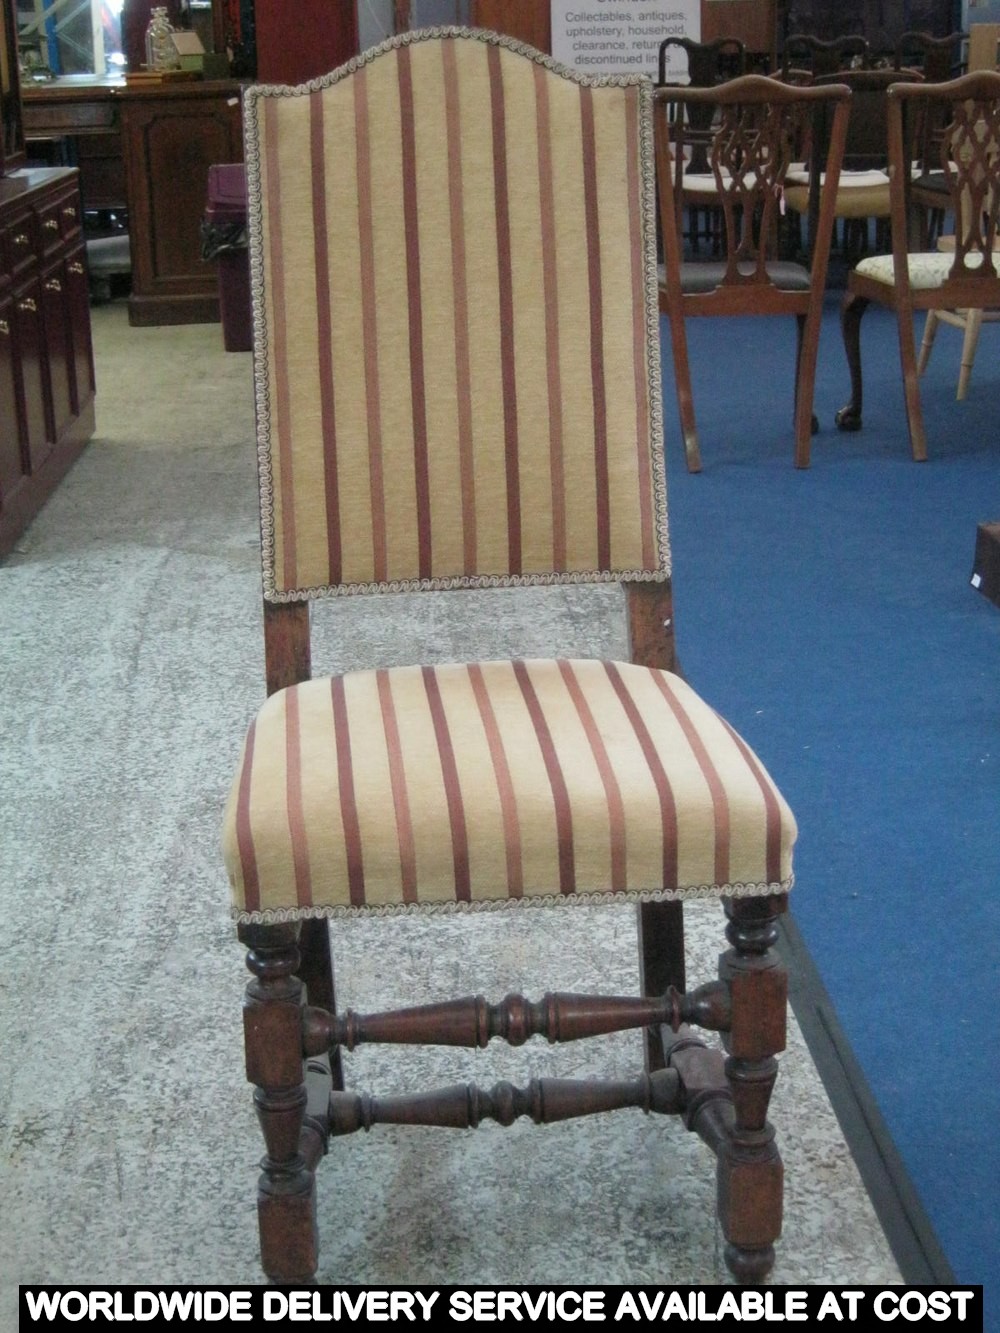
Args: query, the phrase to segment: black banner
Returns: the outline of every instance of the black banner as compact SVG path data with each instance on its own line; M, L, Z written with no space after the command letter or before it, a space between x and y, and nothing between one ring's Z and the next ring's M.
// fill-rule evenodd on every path
M73 1324L139 1324L150 1328L203 1323L218 1329L260 1330L285 1326L375 1323L464 1325L505 1323L524 1326L579 1323L615 1325L624 1333L665 1327L714 1330L761 1323L794 1325L796 1329L837 1328L853 1324L895 1325L896 1330L921 1327L977 1333L983 1328L982 1286L843 1287L831 1286L742 1288L730 1286L670 1287L583 1286L579 1287L399 1287L321 1286L300 1288L270 1287L141 1287L45 1286L20 1288L21 1327Z

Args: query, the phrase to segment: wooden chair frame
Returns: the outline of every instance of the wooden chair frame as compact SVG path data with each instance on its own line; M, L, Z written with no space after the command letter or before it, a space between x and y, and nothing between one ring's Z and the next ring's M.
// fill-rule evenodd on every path
M1000 194L1000 74L985 70L942 84L893 84L889 90L889 154L892 210L892 282L882 282L855 269L850 275L841 310L842 332L851 380L851 398L836 416L839 428L850 431L862 428L863 384L860 347L860 326L864 312L873 301L896 311L908 428L913 459L924 462L928 453L919 389L914 314L920 311L1000 307L1000 283L994 254ZM918 258L909 252L912 142L923 114L951 108L950 117L942 129L938 147L941 168L957 223L954 257L944 282L934 287L914 288L909 271Z
M686 317L720 315L795 315L797 322L797 342L794 421L796 467L808 467L813 426L813 398L821 317L837 187L847 127L850 93L846 87L803 88L756 74L710 89L658 89L656 96L657 173L665 260L659 303L669 319L680 420L689 472L701 470L701 458L695 419L685 324ZM711 156L724 217L725 259L707 287L708 267L682 262L679 212L682 196L682 168L689 117L684 113L693 106L718 107L720 115L713 130ZM784 179L810 117L831 106L833 113L824 184L808 274L799 266L778 263L773 259Z

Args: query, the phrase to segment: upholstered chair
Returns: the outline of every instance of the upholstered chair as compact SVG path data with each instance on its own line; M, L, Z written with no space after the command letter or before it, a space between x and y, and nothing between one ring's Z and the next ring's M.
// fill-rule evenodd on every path
M330 1139L384 1123L462 1127L526 1116L541 1122L624 1107L680 1115L717 1157L718 1207L729 1266L741 1280L759 1281L770 1269L781 1224L782 1167L767 1109L785 1029L786 978L773 947L791 883L794 818L750 746L676 673L660 393L651 84L638 78L585 79L496 34L450 29L414 31L301 88L250 87L245 108L268 699L250 724L225 817L224 844L235 920L253 973L245 998L246 1068L266 1146L258 1192L262 1266L274 1281L308 1281L319 1261L315 1171ZM594 902L630 905L639 923L639 996L470 997L374 1015L337 1009L327 927L345 916L585 909ZM334 618L347 597L473 589L486 600L499 588L611 582L624 586L632 660L534 658L368 667L310 679L309 608L320 601ZM365 1041L483 1046L489 1039L566 1041L625 1028L644 1032L645 1064L632 1080L548 1080L372 1097L344 1089L341 1053ZM685 989L681 904L690 897L719 899L729 921L718 977ZM692 1022L720 1035L713 1045L695 1037Z

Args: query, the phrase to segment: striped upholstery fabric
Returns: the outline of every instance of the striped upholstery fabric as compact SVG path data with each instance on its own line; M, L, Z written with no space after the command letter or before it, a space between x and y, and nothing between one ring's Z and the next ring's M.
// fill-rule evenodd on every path
M227 809L223 847L240 920L275 920L364 909L398 910L413 906L487 906L520 898L562 899L597 893L675 897L777 893L790 888L795 821L751 749L682 680L668 672L597 660L529 660L383 669L306 682L271 695L250 731Z
M245 121L265 596L276 601L370 589L667 576L669 569L661 425L649 86L643 80L586 81L497 35L449 29L410 33L299 89L253 86L246 94Z

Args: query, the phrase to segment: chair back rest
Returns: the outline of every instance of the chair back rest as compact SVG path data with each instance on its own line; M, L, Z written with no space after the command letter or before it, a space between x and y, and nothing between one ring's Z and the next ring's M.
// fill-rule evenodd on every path
M939 38L923 31L908 31L901 34L894 51L894 67L897 71L906 68L916 68L927 82L945 82L958 76L963 72L963 46L968 40L968 33L957 31Z
M852 34L829 40L820 39L810 34L792 34L785 38L782 54L781 77L787 81L794 71L798 71L800 78L803 70L815 77L832 74L851 68L870 68L872 59L869 42L862 34Z
M661 222L665 230L673 219L673 234L679 236L682 175L688 112L692 105L714 104L717 109L709 155L724 219L726 285L772 283L767 266L772 257L786 174L792 163L801 160L802 146L809 133L810 121L820 109L833 108L823 190L828 199L825 214L821 205L820 234L825 235L827 253L832 222L832 201L838 180L851 93L845 86L803 87L760 75L748 75L710 90L661 89L656 92L657 169L661 195Z
M650 84L635 76L590 81L506 37L459 28L408 33L356 58L337 72L296 88L252 86L245 95L245 126L265 598L277 602L348 592L566 581L666 579L669 568L660 391Z
M907 81L922 83L923 77L917 70L851 69L840 73L820 76L814 81L815 85L842 84L852 89L851 110L844 149L843 167L848 170L884 170L887 164L888 108L888 90L892 84ZM821 157L825 157L829 136L829 124L821 114L817 124L818 135L816 145Z
M711 86L745 74L747 57L745 44L737 38L721 37L708 42L701 42L686 38L669 37L661 41L658 52L658 87L667 83L669 53L673 50L681 50L686 54L688 80L691 86L702 87Z
M928 109L941 126L936 142L937 164L948 190L955 219L955 245L954 260L946 286L955 290L954 306L978 308L1000 304L1000 280L997 275L994 252L1000 206L1000 74L982 70L942 84L894 84L889 91L889 147L893 216L893 248L897 283L908 274L907 240L912 127Z

